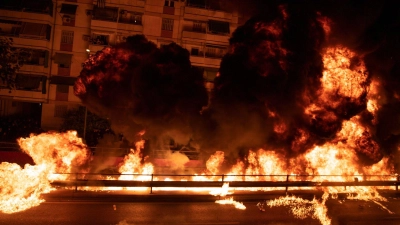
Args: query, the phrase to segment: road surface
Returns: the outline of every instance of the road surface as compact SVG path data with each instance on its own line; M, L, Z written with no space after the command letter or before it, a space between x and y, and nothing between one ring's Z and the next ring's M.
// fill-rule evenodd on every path
M54 196L48 198L46 202L38 206L19 213L9 214L0 213L0 224L13 225L114 225L172 225L176 224L183 225L228 225L233 224L270 225L313 225L321 224L318 220L310 218L302 219L295 219L288 207L265 208L265 212L260 211L256 204L259 202L254 199L267 199L268 195L254 194L249 198L242 197L246 210L235 209L232 205L217 205L210 197L201 202L201 196L191 196L179 197L166 195L158 201L156 196L148 201L141 198L125 198L121 196L114 199L110 193L93 194L88 198L82 198L76 195L72 198L63 196L58 198ZM380 205L370 201L344 200L327 200L328 215L332 220L332 224L345 225L376 225L381 224L396 225L400 224L400 200L396 197L389 197L387 202L380 202Z

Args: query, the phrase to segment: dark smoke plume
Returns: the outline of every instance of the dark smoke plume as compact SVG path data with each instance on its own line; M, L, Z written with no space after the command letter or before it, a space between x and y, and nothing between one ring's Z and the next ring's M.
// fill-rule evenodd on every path
M145 130L148 138L168 136L180 143L186 143L190 140L197 143L206 157L218 150L222 150L233 159L245 155L248 149L264 148L282 151L288 157L298 155L317 145L334 140L344 121L357 117L371 132L365 132L356 142L356 152L364 163L378 162L383 156L397 151L400 139L400 72L399 7L389 1L361 1L357 0L337 1L271 1L255 0L242 5L251 7L251 14L259 13L234 31L230 40L229 52L223 57L209 104L201 75L191 67L188 51L173 43L160 49L140 35L131 37L126 42L104 50L87 61L75 86L75 94L94 111L110 118L114 127L126 136L134 137L140 130ZM323 48L341 45L357 54L351 59L353 68L357 68L363 58L369 73L358 72L369 77L361 84L363 89L360 95L351 97L342 95L338 91L329 94L325 100L321 100L321 79L324 67L322 56ZM369 83L373 80L379 81L379 110L373 115L366 110ZM331 29L327 32L323 20L329 20ZM309 110L310 105L316 106Z
M169 136L181 142L188 142L193 129L190 125L192 120L199 116L199 112L208 102L207 92L203 84L203 78L201 73L191 67L189 56L189 52L178 45L173 43L159 48L140 34L128 38L126 42L102 50L85 62L83 69L74 87L75 94L93 111L110 119L114 130L121 132L129 139L133 141L138 132L145 130L145 138Z
M269 8L268 12L261 16L252 18L234 32L230 40L230 51L222 60L219 77L215 80L215 88L209 112L218 125L214 136L219 138L211 144L224 149L231 149L234 153L237 148L245 149L262 147L271 148L284 148L288 154L295 154L303 152L315 143L336 133L340 126L340 120L334 112L319 112L313 120L304 114L304 108L317 98L317 91L320 87L323 65L320 53L325 36L323 28L319 22L317 13L299 5L282 5L274 8Z
M342 122L359 115L365 124L373 133L366 132L358 139L356 152L360 157L361 161L368 164L378 162L385 154L396 151L400 133L395 119L399 116L398 98L386 97L392 100L385 103L374 119L366 110L368 89L370 80L384 76L390 79L390 83L383 82L384 86L392 85L389 89L389 93L383 92L379 94L395 96L399 90L398 81L399 73L398 66L399 52L389 48L399 45L399 10L392 3L375 1L345 1L339 4L335 1L283 1L277 2L253 1L261 16L253 17L235 31L230 40L230 51L222 60L219 76L215 81L215 88L208 112L214 123L213 137L218 139L209 138L209 146L230 151L233 156L250 148L283 149L287 156L296 155L304 152L314 145L322 144L327 141L332 141L337 133L342 127ZM328 101L323 102L318 98L321 87L320 80L323 68L322 49L331 46L346 46L358 55L351 59L354 67L360 64L360 56L364 59L369 72L367 81L361 84L364 88L363 92L356 98L331 93ZM321 21L325 17L332 21L329 38ZM313 103L319 107L310 113L305 113L305 108ZM381 56L388 53L384 61ZM377 66L376 60L382 64Z

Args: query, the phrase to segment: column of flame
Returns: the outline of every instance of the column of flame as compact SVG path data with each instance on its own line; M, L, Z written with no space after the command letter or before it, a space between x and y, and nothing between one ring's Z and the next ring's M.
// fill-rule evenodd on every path
M37 205L44 201L41 197L41 193L47 193L53 189L50 184L53 179L64 180L70 177L68 173L75 172L73 169L85 164L89 158L89 152L75 131L69 131L65 133L43 133L36 136L32 135L28 138L22 138L18 139L18 143L23 151L31 156L36 165L26 165L22 168L16 164L4 162L0 164L0 197L0 211L7 213L12 213L22 211Z

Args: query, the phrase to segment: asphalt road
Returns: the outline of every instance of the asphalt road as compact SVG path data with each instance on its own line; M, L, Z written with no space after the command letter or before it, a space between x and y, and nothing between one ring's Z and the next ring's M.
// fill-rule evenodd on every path
M0 213L0 224L13 225L84 225L88 224L103 225L172 225L176 224L183 225L191 224L196 225L226 225L235 224L268 225L294 225L301 224L308 225L321 224L315 219L310 218L302 219L296 219L290 212L289 208L283 207L266 208L265 212L260 211L256 205L255 199L269 198L265 195L253 194L247 201L243 201L246 210L235 209L232 205L221 205L214 203L212 199L207 199L199 202L200 197L186 196L184 202L182 197L174 196L167 198L167 194L157 202L157 194L151 202L140 198L129 198L121 202L119 198L112 198L110 194L94 194L89 198L84 198L77 195L66 197L65 193L61 193L59 199L54 196L48 197L46 202L38 206L22 212L11 214ZM350 200L339 201L335 200L327 200L328 214L332 220L332 224L345 225L376 225L381 224L396 225L400 224L400 198L390 197L388 202L383 202L381 206L373 202ZM242 196L242 200L247 200Z

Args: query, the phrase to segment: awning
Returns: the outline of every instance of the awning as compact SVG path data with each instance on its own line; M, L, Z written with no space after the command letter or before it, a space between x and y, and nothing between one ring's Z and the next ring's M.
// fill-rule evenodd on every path
M77 6L78 5L68 4L62 3L62 7L61 8L60 13L72 15L75 15L76 14Z
M230 32L230 26L228 22L219 21L213 20L209 20L208 23L209 27L209 31L213 33L229 34Z
M56 64L71 65L72 58L72 54L56 53L54 59L54 61Z
M73 86L74 85L77 78L78 77L64 76L52 76L50 79L50 84L54 84L65 85Z

